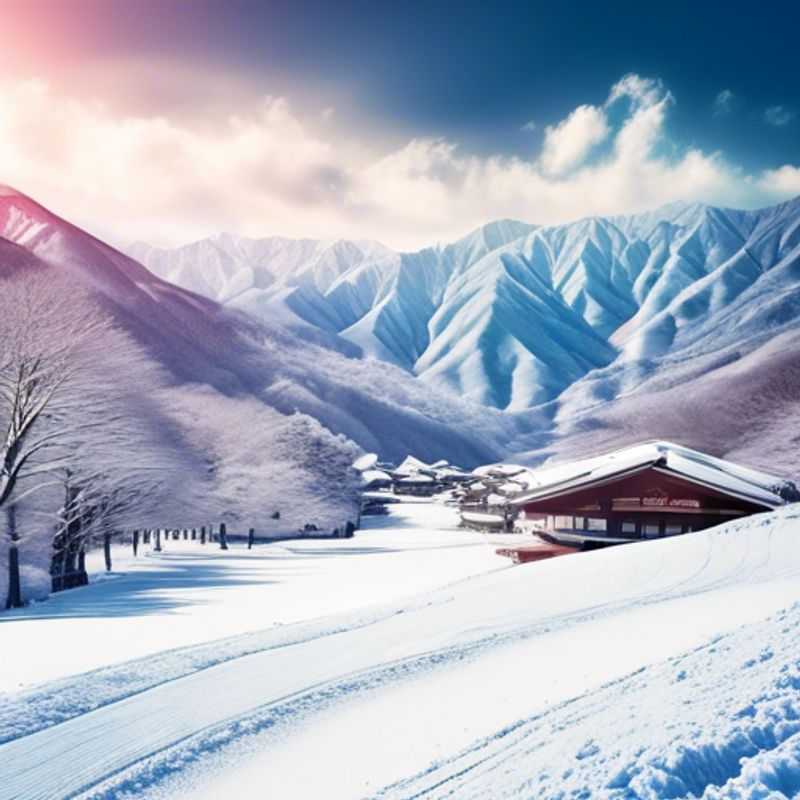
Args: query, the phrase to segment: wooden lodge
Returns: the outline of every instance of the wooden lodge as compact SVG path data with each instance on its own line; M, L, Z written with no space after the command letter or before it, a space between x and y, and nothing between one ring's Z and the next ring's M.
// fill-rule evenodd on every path
M621 450L604 456L531 472L530 488L509 501L517 510L516 528L560 545L586 548L659 538L697 531L755 513L771 510L796 497L797 490L791 482L665 442L653 442Z

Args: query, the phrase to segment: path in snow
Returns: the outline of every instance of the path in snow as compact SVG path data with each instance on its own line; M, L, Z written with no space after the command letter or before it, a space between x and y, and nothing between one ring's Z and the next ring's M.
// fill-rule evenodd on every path
M597 552L479 575L379 611L338 616L323 622L277 629L273 639L265 632L258 651L208 667L191 665L182 678L160 668L177 654L155 655L144 670L161 682L136 694L0 746L0 798L48 798L78 796L216 797L220 796L355 797L383 792L391 796L412 796L454 782L486 741L509 740L497 731L520 730L541 714L558 714L562 703L600 689L603 684L706 644L710 638L762 620L799 598L800 550L795 546L798 524L789 511L686 537ZM486 781L463 784L497 797L512 792L532 774L524 765L517 772L502 769ZM70 691L91 697L100 676L90 674L73 683ZM430 552L412 549L418 555L405 563L406 569L424 569ZM144 666L132 663L127 674L135 683ZM602 716L586 722L585 731L606 725ZM719 680L730 662L714 658ZM124 686L126 673L122 664L115 679ZM25 709L10 698L9 714ZM564 761L571 765L577 755L564 750ZM651 734L640 726L638 737L644 743ZM47 686L38 689L39 702L47 697Z
M14 658L0 658L0 693L164 651L350 611L403 598L470 576L509 565L507 560L494 555L493 541L478 533L457 528L457 513L450 507L409 503L396 507L391 518L369 517L364 530L351 540L298 540L280 544L258 545L250 552L237 542L225 553L215 545L166 541L164 554L158 555L143 547L139 559L133 559L127 548L114 548L114 575L84 589L54 595L44 603L0 615L0 637L4 651L14 653ZM102 552L90 553L90 569L102 570ZM42 658L42 640L54 657Z

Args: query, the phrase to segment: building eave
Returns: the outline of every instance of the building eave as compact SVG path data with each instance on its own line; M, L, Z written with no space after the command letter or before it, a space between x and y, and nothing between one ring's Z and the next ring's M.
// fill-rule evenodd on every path
M767 510L772 510L780 507L786 503L782 501L775 503L771 503L762 498L734 491L724 486L708 481L704 481L695 477L686 475L685 473L674 470L666 466L656 466L655 471L674 477L680 478L686 481L705 488L708 488L718 493L756 505L760 506Z

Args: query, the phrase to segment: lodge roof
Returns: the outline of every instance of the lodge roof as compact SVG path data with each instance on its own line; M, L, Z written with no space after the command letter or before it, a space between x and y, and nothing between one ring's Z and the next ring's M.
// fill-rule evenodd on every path
M652 468L660 472L676 476L700 486L768 508L775 508L785 503L780 490L793 485L782 478L735 464L700 452L664 441L651 441L590 458L529 471L515 479L526 482L528 488L509 500L513 505L520 505L614 482L622 478Z

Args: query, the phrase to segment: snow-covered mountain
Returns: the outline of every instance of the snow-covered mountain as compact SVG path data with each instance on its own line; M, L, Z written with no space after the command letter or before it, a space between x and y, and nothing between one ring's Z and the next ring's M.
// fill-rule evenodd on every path
M364 353L399 366L430 386L446 388L487 406L536 416L540 434L518 443L533 459L548 453L578 455L589 447L612 447L649 437L670 438L715 452L749 458L747 441L769 426L763 415L792 418L800 386L796 341L800 336L800 198L771 208L746 212L680 202L646 214L590 219L548 228L507 221L489 224L456 242L411 253L392 253L374 243L313 243L280 239L246 240L226 235L168 252L137 245L132 251L161 276L195 288L263 319L278 318L308 335L308 327L358 346ZM220 262L228 263L238 289L201 289L215 282ZM701 421L699 408L714 411Z
M132 250L148 268L56 217L25 196L5 189L0 197L0 241L6 266L28 254L73 272L76 278L95 287L107 308L182 383L207 384L228 397L243 393L286 415L299 410L366 449L400 460L409 452L431 461L441 457L466 466L517 452L518 460L534 463L549 455L574 457L651 438L662 438L795 476L796 418L800 405L800 199L760 211L742 212L682 203L631 217L594 218L546 229L511 221L491 223L454 243L411 253L394 253L376 243L241 239L227 234L172 251L137 245Z
M363 448L400 460L411 451L431 460L446 457L468 466L500 455L504 444L517 434L517 422L499 413L487 415L484 410L449 394L433 392L398 367L357 358L357 348L332 332L306 323L289 331L279 318L257 320L237 310L158 277L134 259L119 252L62 219L13 189L0 189L0 273L46 265L68 272L79 284L90 286L105 309L173 375L177 387L209 385L223 400L254 399L285 416L298 412L314 419L335 434L342 434ZM297 252L318 253L308 283L326 287L354 251L348 248L297 245ZM300 261L297 254L286 256L286 270ZM206 394L209 419L215 416L215 405ZM230 416L229 403L218 401L226 407L216 417ZM364 244L365 255L378 247ZM231 284L237 282L233 271L227 272ZM287 311L286 323L298 320ZM242 413L256 419L243 404Z
M799 200L762 211L742 212L697 205L675 204L651 213L626 217L594 218L546 229L509 221L492 223L452 244L410 253L393 253L375 243L294 241L283 239L248 240L224 235L171 251L134 246L131 252L162 277L265 318L289 314L358 345L366 353L398 365L429 383L449 387L478 402L503 409L520 410L552 401L574 385L610 368L617 378L592 387L604 400L634 389L654 361L693 348L715 349L734 340L744 343L763 333L765 320L771 327L796 316L784 293L792 288L800 234ZM729 313L746 305L753 314ZM771 313L759 302L769 296Z

